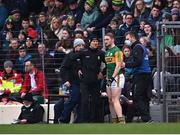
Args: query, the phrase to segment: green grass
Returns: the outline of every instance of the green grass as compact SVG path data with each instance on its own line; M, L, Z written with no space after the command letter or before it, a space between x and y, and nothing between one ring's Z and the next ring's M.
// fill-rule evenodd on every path
M26 134L30 133L33 134L76 134L87 134L85 133L94 134L121 134L119 133L128 134L132 133L137 134L141 133L144 134L151 134L155 133L160 134L176 134L180 133L180 123L168 123L170 124L164 123L159 123L145 124L141 124L138 123L134 124L127 124L123 125L119 124L44 124L24 125L0 125L0 134Z

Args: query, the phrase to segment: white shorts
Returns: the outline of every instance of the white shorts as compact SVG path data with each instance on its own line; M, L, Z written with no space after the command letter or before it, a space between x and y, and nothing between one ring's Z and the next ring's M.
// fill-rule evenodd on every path
M117 81L113 81L111 84L111 88L117 88L118 87L122 89L124 88L125 80L124 74L121 74L115 77L115 79Z

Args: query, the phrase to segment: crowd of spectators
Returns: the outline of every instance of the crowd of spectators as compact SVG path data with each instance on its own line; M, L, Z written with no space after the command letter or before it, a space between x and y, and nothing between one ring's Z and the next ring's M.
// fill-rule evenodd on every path
M63 60L66 55L73 50L73 41L80 38L85 42L85 48L89 48L91 37L96 37L100 42L100 48L103 48L102 44L102 28L105 28L106 32L112 32L115 36L115 45L123 50L124 58L127 59L131 54L131 44L125 40L125 34L130 31L136 33L141 43L147 48L150 61L151 71L153 71L156 67L157 35L156 24L159 20L164 22L173 21L179 21L180 17L180 0L0 0L0 65L5 65L0 67L0 94L4 96L15 93L12 97L18 101L19 99L28 88L27 83L31 82L32 84L32 78L27 72L27 64L32 64L32 69L41 74L40 78L44 84L43 79L46 85L39 89L40 93L42 93L48 89L51 94L56 94L59 86L60 86L59 71ZM173 57L177 57L176 60L178 60L180 52L178 46L180 43L178 36L174 36L179 34L179 29L170 29L165 36L165 44L169 53L172 52ZM132 69L128 67L125 71L126 79L131 78ZM11 88L14 85L14 89L3 87L5 80ZM36 82L33 88L37 89L37 80L33 79ZM169 69L168 73L174 72ZM8 81L15 83L13 84L8 83ZM154 77L154 82L158 78ZM32 73L35 77L37 75ZM154 87L156 90L156 83ZM33 90L28 91L32 92Z

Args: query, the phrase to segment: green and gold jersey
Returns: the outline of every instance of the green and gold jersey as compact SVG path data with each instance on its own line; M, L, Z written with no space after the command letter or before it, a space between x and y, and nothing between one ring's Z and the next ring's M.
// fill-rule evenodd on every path
M113 74L116 66L116 62L119 61L117 62L122 62L123 60L123 55L121 50L116 46L114 46L114 47L107 50L105 55L105 59L107 64L107 74L108 78L112 77ZM119 74L121 73L120 71Z

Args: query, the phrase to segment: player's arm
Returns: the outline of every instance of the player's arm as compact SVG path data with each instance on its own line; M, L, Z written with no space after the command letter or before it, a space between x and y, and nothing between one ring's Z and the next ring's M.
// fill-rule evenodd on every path
M117 51L115 54L115 58L116 66L114 70L114 72L112 76L114 78L118 75L121 68L121 65L123 61L123 55L121 51Z

